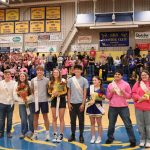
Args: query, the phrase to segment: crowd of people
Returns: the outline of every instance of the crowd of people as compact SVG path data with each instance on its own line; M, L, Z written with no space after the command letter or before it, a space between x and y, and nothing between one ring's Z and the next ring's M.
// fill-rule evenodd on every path
M137 143L132 124L129 111L127 100L133 98L136 112L137 124L140 136L140 147L150 147L150 75L149 71L150 55L150 51L148 51L148 55L143 57L134 54L132 55L125 54L120 57L120 65L118 59L114 60L111 55L107 56L103 50L100 56L100 60L97 64L95 60L95 50L92 49L89 56L85 52L82 56L80 52L74 52L73 57L64 57L60 52L58 56L50 54L46 57L45 55L39 56L39 53L35 56L31 53L26 53L22 56L21 54L2 54L0 57L1 67L0 96L0 138L4 136L5 120L7 117L7 137L10 138L12 137L11 131L13 114L15 102L18 102L19 106L19 113L21 121L21 133L20 138L22 139L26 136L31 139L38 139L38 126L39 114L42 113L45 127L46 129L45 136L45 140L50 141L50 131L49 133L50 124L48 116L49 110L49 102L51 107L52 119L53 135L52 142L62 142L64 135L64 129L65 127L64 116L67 103L70 114L71 134L67 141L71 142L76 140L76 119L78 116L79 122L79 129L80 133L79 138L79 142L84 143L84 127L85 107L86 109L86 114L89 115L91 126L91 139L90 143L100 143L102 139L102 117L105 113L102 103L106 98L109 102L108 118L109 122L106 144L111 144L114 140L115 125L119 114L124 123L129 139L130 147L135 147ZM107 72L114 73L114 79L108 86L106 90L103 86L103 81L107 81ZM135 79L135 82L132 82L132 89L128 82L123 80L124 73L128 75L130 80ZM97 122L98 128L98 138L95 137L95 122ZM93 77L91 86L86 78L89 74ZM58 135L57 122L58 116L60 121L60 129ZM102 69L102 75L103 79L100 79L99 74L99 69ZM133 64L136 66L132 69L130 68ZM50 79L46 77L48 71ZM70 75L68 80L68 74Z

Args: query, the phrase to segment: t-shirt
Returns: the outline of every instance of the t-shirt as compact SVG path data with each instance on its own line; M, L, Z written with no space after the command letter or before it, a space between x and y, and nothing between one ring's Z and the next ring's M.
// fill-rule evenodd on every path
M82 103L83 98L83 94L80 94L82 93L78 91L80 90L78 90L73 82L73 77L69 79L68 78L67 87L70 89L71 93L71 97L70 102L74 104L77 104ZM77 80L82 90L83 88L83 91L85 87L87 90L88 86L88 82L87 79L81 76L80 78L77 78Z

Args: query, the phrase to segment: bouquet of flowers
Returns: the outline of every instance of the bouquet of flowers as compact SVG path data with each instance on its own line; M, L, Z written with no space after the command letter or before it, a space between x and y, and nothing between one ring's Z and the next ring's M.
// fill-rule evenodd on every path
M105 99L105 97L103 93L99 93L93 92L95 93L91 94L89 101L88 100L87 105L88 107L92 105L97 101L100 101Z
M62 94L60 93L63 92L66 85L66 83L63 79L60 83L56 83L53 88L53 92L50 99L51 102L55 97L55 95L53 93L58 92L58 95Z
M147 100L150 100L150 91L149 91L145 93L144 96Z
M30 113L29 106L27 101L28 91L28 86L24 83L20 83L22 84L19 84L16 90L17 91L17 95L22 98L25 104L25 105L27 112L28 116Z

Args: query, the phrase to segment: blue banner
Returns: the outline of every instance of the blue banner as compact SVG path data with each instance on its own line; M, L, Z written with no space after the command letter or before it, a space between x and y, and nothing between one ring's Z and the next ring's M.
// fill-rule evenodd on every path
M129 46L129 32L127 31L123 32L100 32L100 47L120 47Z

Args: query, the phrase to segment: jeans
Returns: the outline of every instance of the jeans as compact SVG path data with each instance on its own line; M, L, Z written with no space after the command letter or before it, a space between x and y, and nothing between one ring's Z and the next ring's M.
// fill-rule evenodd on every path
M145 140L150 142L150 111L144 111L136 109L135 108L136 116L137 123L139 134L140 132L141 140Z
M24 136L28 131L29 131L33 133L34 131L33 123L34 117L34 113L33 115L32 110L31 106L32 108L31 104L29 104L30 114L28 117L27 113L26 108L24 104L20 104L19 107L19 113L21 121L21 131Z
M81 105L82 104L71 104L73 108L72 109L70 112L71 124L71 128L72 134L76 135L75 134L76 128L76 121L77 115L79 120L79 125L80 135L82 135L84 130L84 111L82 112L81 113L79 109Z
M115 126L117 119L118 115L120 116L123 121L128 135L130 142L136 142L136 141L133 129L131 119L130 121L130 117L129 108L127 107L109 107L108 117L109 121L108 133L107 135L109 140L112 141L114 140L114 136L113 135L115 130Z
M6 129L7 133L9 133L11 132L12 124L12 118L13 116L14 104L11 108L11 105L7 105L0 103L0 133L4 134L5 122L6 117L7 119L7 131Z

